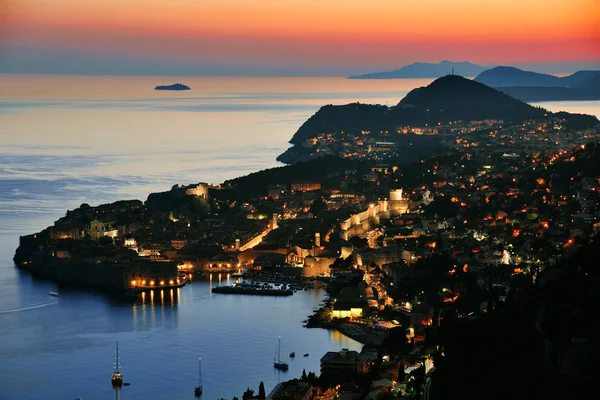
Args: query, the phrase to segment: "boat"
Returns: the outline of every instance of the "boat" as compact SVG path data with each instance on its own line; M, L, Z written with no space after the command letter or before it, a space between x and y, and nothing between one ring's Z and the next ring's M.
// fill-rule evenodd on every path
M57 297L60 295L56 292L49 292L48 294L51 296Z
M295 352L291 352L290 354L290 358L294 358L295 356Z
M310 354L306 353L305 352L304 357L308 357L309 355Z
M120 373L119 368L120 367L119 360L119 353L118 342L117 340L116 347L116 355L115 370L112 375L111 377L111 381L112 385L118 387L122 386L123 382L123 375Z
M194 393L196 397L198 397L202 395L203 391L202 379L201 370L201 358L199 358L199 385L194 389Z
M279 337L277 351L276 350L276 355L274 361L274 368L280 370L288 370L289 367L287 363L281 361L280 358L280 347L281 337Z
M237 271L231 274L231 277L243 277L243 274L241 270L239 268Z

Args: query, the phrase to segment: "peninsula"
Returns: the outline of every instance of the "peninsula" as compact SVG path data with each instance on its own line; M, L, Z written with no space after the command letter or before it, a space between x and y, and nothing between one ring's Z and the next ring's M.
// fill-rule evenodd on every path
M164 90L177 91L188 90L192 89L188 86L180 83L176 83L171 85L155 86L155 90Z
M420 132L435 134L440 127L470 121L501 120L508 124L531 119L546 120L556 117L553 113L527 104L495 89L478 82L455 75L448 75L436 80L427 86L410 91L396 106L390 107L357 103L339 106L328 105L322 107L301 126L289 142L294 145L278 157L279 162L292 163L318 158L328 154L334 154L340 157L348 157L353 146L348 147L347 143L362 143L367 148L386 147L391 154L409 161L422 156L429 151L433 153L437 152L436 145L440 141L429 135L419 135ZM565 114L561 116L571 124L593 124L597 121L594 117ZM402 135L414 131L415 135Z

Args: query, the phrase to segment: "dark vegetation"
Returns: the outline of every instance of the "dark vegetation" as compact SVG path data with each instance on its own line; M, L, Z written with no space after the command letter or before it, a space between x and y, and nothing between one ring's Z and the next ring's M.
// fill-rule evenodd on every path
M583 248L576 255L542 271L534 283L529 276L517 275L506 302L498 304L477 320L445 319L442 323L441 338L445 356L435 360L436 370L433 376L433 397L472 399L478 398L495 399L585 399L600 398L600 390L597 385L600 368L596 361L600 355L600 271L596 268L597 253L600 248L600 238Z

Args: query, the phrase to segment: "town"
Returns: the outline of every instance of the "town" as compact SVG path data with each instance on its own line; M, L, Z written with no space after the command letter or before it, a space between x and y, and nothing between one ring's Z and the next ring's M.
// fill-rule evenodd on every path
M263 171L216 185L205 184L175 185L167 192L151 194L145 202L130 200L94 207L83 204L41 232L22 238L14 260L19 267L59 282L110 289L134 295L180 287L190 280L221 273L239 277L236 293L273 295L274 287L292 292L320 284L327 289L328 299L306 321L306 327L335 329L365 345L361 353L345 350L321 355L321 369L278 385L266 399L428 399L455 389L456 364L474 370L478 355L466 356L469 336L475 348L494 319L536 314L537 337L532 342L545 344L544 355L529 360L547 380L560 370L562 380L568 365L574 365L591 350L592 321L582 321L586 304L552 305L541 302L540 309L522 310L524 296L532 296L564 275L563 267L589 255L591 245L597 248L600 225L600 152L598 128L574 128L559 116L506 125L502 120L456 121L435 126L403 127L394 132L324 133L301 144L319 157L310 162ZM443 150L414 161L403 160L395 149L420 136L433 136ZM517 390L522 377L497 388L499 394ZM497 363L510 371L498 372L501 366L489 367L496 374L511 374L524 368ZM522 329L523 320L504 322L503 329ZM569 317L560 322L544 306ZM510 344L496 343L497 348L511 355ZM589 265L576 265L587 278ZM593 371L576 372L586 379ZM243 399L255 398L250 388Z

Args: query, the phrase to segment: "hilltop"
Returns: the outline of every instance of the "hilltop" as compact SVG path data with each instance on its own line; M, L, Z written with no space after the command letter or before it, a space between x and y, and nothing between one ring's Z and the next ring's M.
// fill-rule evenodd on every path
M398 112L400 116L410 124L432 124L457 120L467 121L471 120L496 119L510 121L519 121L544 116L547 111L532 106L485 85L456 75L448 75L433 82L428 86L412 90L407 96L398 103L397 108L404 110L410 110L410 113Z
M465 76L475 76L484 71L485 67L473 64L469 62L453 62L445 60L439 63L428 63L416 62L408 65L396 70L358 75L350 76L349 79L399 79L422 78L437 78L449 74L453 69L455 73Z
M548 113L545 110L533 107L485 85L456 75L449 75L438 79L427 86L413 90L393 108L380 105L369 105L357 103L339 106L328 105L321 108L302 125L290 141L294 144L298 144L321 133L346 131L350 132L395 130L400 126L423 126L460 120L467 121L473 120L492 119L511 121L519 121L530 118L541 117Z

